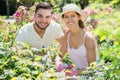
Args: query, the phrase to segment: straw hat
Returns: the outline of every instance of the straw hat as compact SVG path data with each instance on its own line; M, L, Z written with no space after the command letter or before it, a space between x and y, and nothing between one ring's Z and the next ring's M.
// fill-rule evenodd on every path
M70 11L74 11L81 15L81 20L83 20L82 16L83 18L81 11L81 9L75 4L71 4L73 3L65 5L62 9L62 13L61 16L62 16L66 13Z

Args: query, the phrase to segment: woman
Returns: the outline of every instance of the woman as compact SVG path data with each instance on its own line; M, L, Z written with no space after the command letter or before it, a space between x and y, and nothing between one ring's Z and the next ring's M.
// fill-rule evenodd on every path
M62 18L67 27L68 27L69 31L66 33L65 34L62 47L61 50L63 54L62 57L64 56L67 51L73 63L74 64L75 64L77 74L79 74L83 71L86 70L86 67L89 67L92 62L96 61L96 42L95 38L92 33L89 32L84 29L86 27L83 24L82 19L82 15L80 11L80 9L77 5L73 4L69 4L63 7ZM61 65L59 61L58 56L57 57L56 62L57 68L60 68ZM58 63L60 64L57 64Z

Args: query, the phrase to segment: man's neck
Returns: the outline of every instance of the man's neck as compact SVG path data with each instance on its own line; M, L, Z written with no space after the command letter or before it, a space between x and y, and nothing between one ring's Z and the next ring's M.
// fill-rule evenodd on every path
M42 38L44 36L45 30L42 30L39 28L34 24L34 29L38 35Z

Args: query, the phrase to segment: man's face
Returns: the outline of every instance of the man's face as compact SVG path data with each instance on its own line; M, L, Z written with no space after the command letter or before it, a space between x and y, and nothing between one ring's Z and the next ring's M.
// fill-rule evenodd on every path
M52 15L51 10L47 9L38 9L38 10L35 14L35 25L41 29L41 30L45 30L48 26L49 25L52 18Z

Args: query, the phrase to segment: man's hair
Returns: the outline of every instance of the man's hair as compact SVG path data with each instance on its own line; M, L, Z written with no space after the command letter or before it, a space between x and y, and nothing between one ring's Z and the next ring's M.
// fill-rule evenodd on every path
M52 14L53 12L53 8L52 10L53 5L50 3L44 2L39 3L36 7L35 12L35 14L38 10L39 9L50 9Z

